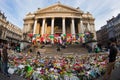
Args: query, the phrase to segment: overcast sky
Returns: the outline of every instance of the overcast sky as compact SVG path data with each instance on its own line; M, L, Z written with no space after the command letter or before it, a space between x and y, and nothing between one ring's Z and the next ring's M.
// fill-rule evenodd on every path
M93 16L95 19L95 26L96 30L99 30L101 26L105 25L106 24L106 20L109 20L113 16L117 16L120 11L120 0L0 0L0 10L6 14L4 15L8 18L6 19L16 25L22 29L23 27L23 19L27 13L36 11L39 8L44 8L48 6L52 5L58 2L59 1L63 4L70 6L75 8L80 7L81 10L85 12L90 12Z

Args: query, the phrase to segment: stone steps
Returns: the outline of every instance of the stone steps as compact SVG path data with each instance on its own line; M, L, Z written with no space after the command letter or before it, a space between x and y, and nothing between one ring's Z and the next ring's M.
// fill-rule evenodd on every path
M76 54L74 53L80 54L78 53L82 54L89 53L86 51L88 50L84 48L80 45L71 45L67 46L64 50L64 48L61 48L60 52L63 53L71 53ZM56 48L57 50L57 46L46 46L45 49L46 49L45 53L56 53L57 52Z

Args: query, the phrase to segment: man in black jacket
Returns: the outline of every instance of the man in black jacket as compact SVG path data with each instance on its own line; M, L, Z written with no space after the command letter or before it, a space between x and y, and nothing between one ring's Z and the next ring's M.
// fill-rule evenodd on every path
M111 43L110 46L110 50L108 58L109 56L109 63L108 63L106 72L104 76L104 80L108 80L106 79L110 80L109 79L111 75L111 73L113 69L115 64L116 58L118 51L116 46L116 42L115 44L116 40L112 38L111 40L110 38Z
M0 73L2 70L2 65L1 67L2 64L1 59L1 55L2 51L0 49Z
M2 56L2 61L3 65L2 63L3 67L3 73L9 77L10 77L8 73L8 55L7 48L7 44L4 44L4 46L2 52L3 53Z

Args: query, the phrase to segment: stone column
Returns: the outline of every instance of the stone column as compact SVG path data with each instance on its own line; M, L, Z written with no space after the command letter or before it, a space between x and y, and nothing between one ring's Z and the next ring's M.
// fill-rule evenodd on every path
M25 32L25 25L24 23L23 32L24 34Z
M31 24L29 22L28 26L28 30L29 32L31 28Z
M95 25L93 23L91 27L92 30L90 31L94 32L95 30Z
M47 22L45 22L45 30L44 34L47 34Z
M51 27L51 34L54 34L54 18L52 18Z
M62 34L66 34L65 25L65 18L62 18Z
M25 23L24 25L23 31L25 34Z
M80 21L80 25L81 33L84 33L83 28L83 23L81 19Z
M37 18L34 23L34 29L33 34L36 34L36 30L37 24Z
M90 25L88 21L87 26L89 32L90 30Z
M96 31L95 30L95 26L94 24L92 28L93 28L92 34L93 32L94 34L94 39L97 40Z
M43 18L42 26L41 35L43 35L45 31L45 18Z
M37 23L36 28L36 34L40 34L39 32L40 26L39 28L39 23Z
M52 18L51 27L51 35L54 35L54 18ZM54 44L54 39L53 40L52 38L51 43Z
M37 30L38 28L37 33L40 34L40 23L37 24Z
M74 18L72 18L72 35L76 36L75 35L75 27Z

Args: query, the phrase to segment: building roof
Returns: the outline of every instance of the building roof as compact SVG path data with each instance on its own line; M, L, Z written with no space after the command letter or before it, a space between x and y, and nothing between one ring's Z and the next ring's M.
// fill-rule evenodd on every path
M82 13L84 12L78 8L74 8L66 5L64 5L60 3L55 3L57 4L54 4L45 8L41 9L39 9L34 13L38 14L37 13L45 12L43 11L48 12L67 12L65 11L69 12L73 12Z
M32 19L35 18L36 14L37 15L45 14L43 15L48 14L52 14L56 13L60 14L61 13L66 13L64 14L69 13L71 13L72 15L72 13L78 16L85 18L89 18L94 19L92 15L93 14L88 13L90 12L85 13L81 10L80 9L79 7L75 8L62 4L59 2L58 3L51 5L45 8L40 9L42 8L38 8L38 10L33 13L28 13L24 19L24 20L28 19Z

